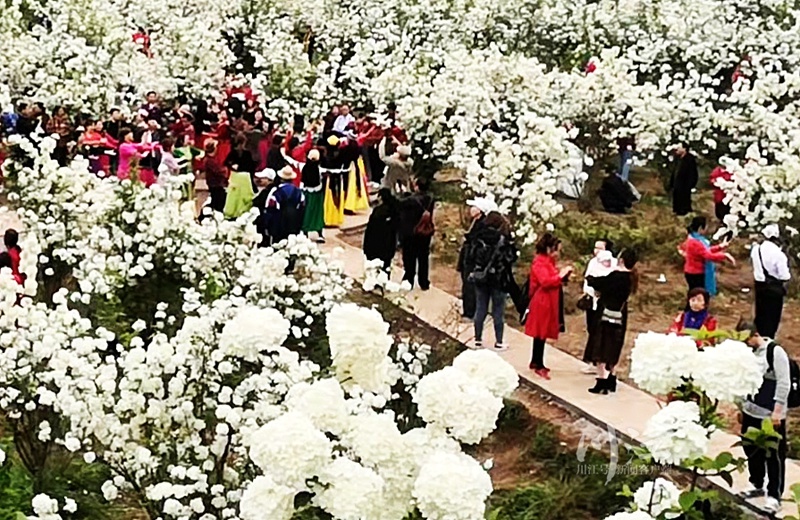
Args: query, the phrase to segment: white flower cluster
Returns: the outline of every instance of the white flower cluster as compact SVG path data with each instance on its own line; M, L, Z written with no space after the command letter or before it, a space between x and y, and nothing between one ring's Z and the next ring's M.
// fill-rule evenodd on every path
M727 340L715 346L698 350L694 341L689 337L648 332L639 335L636 339L631 355L631 378L643 389L656 394L665 394L689 379L712 399L735 402L757 392L763 381L764 366L754 353L752 348L739 341Z
M698 406L695 402L673 401L663 408L648 420L643 435L642 441L655 461L664 464L679 465L686 460L700 457L705 454L709 444L710 430L700 424L700 415Z

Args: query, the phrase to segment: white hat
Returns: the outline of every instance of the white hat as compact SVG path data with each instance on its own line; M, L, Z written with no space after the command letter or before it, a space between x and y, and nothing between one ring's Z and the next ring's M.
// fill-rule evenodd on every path
M467 201L467 205L470 206L475 207L480 210L483 214L487 214L493 211L498 211L498 207L494 200L484 197L477 197Z
M763 228L762 233L763 236L768 239L777 238L780 236L780 229L778 224L770 224Z
M611 251L607 250L603 250L598 253L596 258L600 262L611 262L614 258L613 254Z
M259 171L255 173L255 177L261 179L267 179L271 181L275 179L276 175L275 169L267 168L266 169Z
M294 170L289 166L284 166L286 167L282 168L278 174L279 177L284 180L294 180L297 176Z
M318 149L314 148L314 149L309 150L307 157L309 160L314 161L318 161L320 158L320 154Z
M407 145L402 145L397 147L397 153L402 156L409 157L411 154L411 147Z

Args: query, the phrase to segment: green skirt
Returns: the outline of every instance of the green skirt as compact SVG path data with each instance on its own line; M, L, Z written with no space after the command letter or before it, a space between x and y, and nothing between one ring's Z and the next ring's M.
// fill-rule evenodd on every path
M324 193L321 189L315 192L304 191L306 201L306 205L303 219L302 228L302 232L321 232L325 226L324 219Z

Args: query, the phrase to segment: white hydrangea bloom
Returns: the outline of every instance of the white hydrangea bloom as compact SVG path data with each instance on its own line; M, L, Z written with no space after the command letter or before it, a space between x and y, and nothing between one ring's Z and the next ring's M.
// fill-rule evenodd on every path
M319 470L330 463L332 455L332 444L324 433L314 427L313 423L305 416L296 412L289 412L266 424L256 431L249 440L250 445L249 454L254 463L278 482L298 490L306 488L306 480L318 474Z
M694 402L674 401L663 408L648 420L643 435L642 442L657 462L664 464L680 465L683 461L703 456L708 448L710 431L699 423L700 418L698 405Z
M316 491L313 502L337 519L346 520L358 520L366 518L379 518L382 512L383 502L382 496L384 481L376 472L344 457L339 457L321 471L319 478L321 486Z
M497 354L488 350L465 350L454 359L452 366L485 385L490 392L497 397L504 398L509 396L517 387L519 383L519 376L514 368Z
M763 376L766 368L761 360L757 358L752 348L741 342L733 340L727 340L715 346L705 348L699 354L691 373L693 381L712 399L718 399L724 401L735 402L756 393L763 382Z
M419 509L426 518L432 520L476 520L484 517L486 500L493 490L490 477L477 461L463 454L443 453L434 453L422 467L415 483L413 493Z
M340 435L347 429L349 417L344 393L339 382L334 379L329 378L307 383L299 383L291 387L286 397L285 404L289 411L298 412L308 417L318 429Z
M339 304L331 310L326 319L326 328L328 335L333 367L340 382L347 387L357 386L370 392L384 393L393 382L391 376L391 359L387 356L393 342L388 332L389 326L376 310L363 308L353 304Z
M274 350L283 344L289 334L291 323L282 316L276 309L268 308L245 307L237 312L235 316L226 323L220 337L220 348L230 355L236 355L248 360L254 360L259 352Z
M277 520L288 520L294 515L294 498L298 491L276 482L266 474L255 478L245 489L240 500L239 513L242 520L260 520L266 518Z
M682 378L688 378L698 363L698 351L695 341L688 337L671 334L661 334L653 332L638 334L631 353L630 377L643 389L654 394L663 394L670 391L682 383Z
M643 511L648 512L656 517L660 517L663 514L664 519L672 519L680 516L680 509L679 500L681 492L675 484L663 478L658 478L654 481L645 482L633 495L633 503L639 511Z

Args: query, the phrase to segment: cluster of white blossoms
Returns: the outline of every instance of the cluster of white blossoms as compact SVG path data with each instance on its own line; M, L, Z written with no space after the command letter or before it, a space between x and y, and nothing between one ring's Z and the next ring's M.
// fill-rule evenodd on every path
M194 222L171 186L147 190L128 182L93 177L80 162L61 168L26 141L18 143L31 154L29 162L6 165L24 239L23 270L39 285L40 302L32 293L17 302L20 290L7 271L0 274L0 407L44 453L55 444L93 464L104 464L113 475L99 490L108 501L135 494L152 518L202 520L213 519L290 518L296 507L316 507L341 520L364 518L399 520L425 507L424 518L444 520L453 495L443 486L425 490L431 470L426 466L435 456L459 455L448 467L468 495L456 511L458 518L479 518L492 486L488 475L478 462L462 453L456 433L436 421L449 413L428 399L425 417L414 412L411 392L428 384L430 347L405 341L396 344L379 312L341 302L349 287L339 263L330 261L307 238L295 237L270 249L254 248L252 220ZM483 407L467 407L455 430L475 442L492 431L503 399L516 385L516 372L490 352L495 357L478 362L465 355L457 361L468 384L451 395L463 404L474 401L474 388L480 388ZM73 502L38 498L37 515L52 520L74 506ZM151 300L166 272L177 285L170 301ZM140 298L134 303L121 298L124 291L136 291ZM110 313L108 329L93 321ZM40 144L45 151L53 143L48 137ZM451 409L452 402L438 401L441 407ZM158 231L158 241L143 236Z
M694 340L686 336L648 332L639 335L636 339L631 355L631 378L643 389L656 394L665 394L683 383L690 381L712 399L733 402L737 402L749 395L756 393L762 383L764 370L763 362L757 358L752 349L740 341L727 340L717 345L698 349Z
M568 164L569 149L577 145L585 155L588 170L615 155L617 138L636 137L636 162L665 159L675 144L683 141L711 161L724 160L735 176L728 190L733 230L785 219L794 214L800 188L795 180L800 151L797 90L800 85L800 39L792 30L799 16L788 1L740 0L721 5L715 0L598 0L548 0L538 5L535 18L526 2L511 0L485 5L448 0L395 2L369 0L345 7L333 0L230 0L191 0L182 6L181 17L173 17L155 0L107 1L42 0L32 9L23 1L12 1L0 23L8 51L0 60L0 95L29 96L52 105L63 103L103 113L114 103L131 106L134 98L153 88L169 98L180 92L197 95L219 92L227 70L238 70L261 97L269 116L282 118L300 112L311 118L324 114L333 100L347 99L357 106L382 108L395 101L418 156L462 168L466 185L474 192L493 195L514 218L522 240L530 240L538 226L562 210L553 196L561 180L576 181L585 175ZM152 59L131 38L137 30L129 20L134 20L150 33ZM745 150L755 144L765 160L750 166Z
M655 461L665 464L679 465L686 460L698 458L705 454L709 444L710 429L700 424L700 413L698 405L694 402L678 401L673 401L663 408L648 420L643 435L643 443L650 453Z

